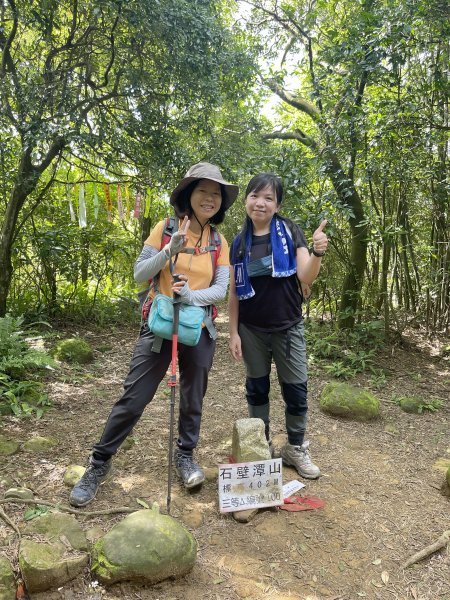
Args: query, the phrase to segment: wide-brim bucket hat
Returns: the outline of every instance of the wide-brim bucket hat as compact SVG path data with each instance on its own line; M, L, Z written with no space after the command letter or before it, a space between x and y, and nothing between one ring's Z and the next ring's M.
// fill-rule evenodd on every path
M219 168L215 165L205 162L201 162L192 166L187 172L184 177L173 191L170 197L170 201L171 205L176 205L179 195L191 182L202 179L206 179L214 181L224 186L225 193L222 201L225 211L229 208L237 198L239 191L239 187L224 180Z

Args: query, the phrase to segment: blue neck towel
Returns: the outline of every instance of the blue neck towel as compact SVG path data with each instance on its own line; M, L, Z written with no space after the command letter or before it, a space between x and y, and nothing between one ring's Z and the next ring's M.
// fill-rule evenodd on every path
M296 272L296 256L293 245L291 233L282 220L275 215L272 219L270 227L270 242L272 250L272 277L289 277ZM232 263L234 267L234 273L237 296L239 300L243 300L253 297L255 293L252 287L248 273L248 264L252 241L253 229L251 223L247 229L245 243L245 252L241 262L236 262L241 237L239 234L233 241L231 251Z

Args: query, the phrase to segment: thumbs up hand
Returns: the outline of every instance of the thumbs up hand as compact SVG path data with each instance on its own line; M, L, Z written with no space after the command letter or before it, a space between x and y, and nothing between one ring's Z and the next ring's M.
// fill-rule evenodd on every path
M317 256L325 254L328 244L328 239L326 234L324 231L328 221L325 218L320 224L313 234L313 254Z

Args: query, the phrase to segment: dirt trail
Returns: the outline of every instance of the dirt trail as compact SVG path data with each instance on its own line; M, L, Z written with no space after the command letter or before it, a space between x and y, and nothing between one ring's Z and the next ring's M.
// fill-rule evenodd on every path
M218 514L216 480L207 481L199 493L188 494L175 479L173 487L172 515L182 521L194 534L198 543L198 560L192 572L181 580L167 581L153 587L123 583L104 589L92 583L89 572L56 592L33 595L33 600L114 600L119 599L197 600L201 599L336 600L381 599L450 600L450 549L443 551L404 571L399 567L408 556L437 539L450 525L450 501L438 491L445 476L433 466L440 457L450 459L449 419L450 363L410 346L408 350L398 348L378 360L389 374L383 389L373 390L382 402L382 420L367 425L327 417L318 410L319 393L330 378L315 368L310 374L310 416L308 436L313 458L324 474L318 481L307 482L303 493L320 497L326 502L324 509L294 513L271 509L261 511L250 524L239 524L229 515ZM137 333L136 329L124 328L106 332L81 331L96 347L96 363L86 368L63 367L48 389L56 406L39 421L7 419L2 423L6 434L22 442L34 435L55 436L59 441L58 451L51 456L37 457L21 452L7 460L1 470L20 484L30 486L40 498L67 503L69 489L62 484L64 470L69 463L84 464L92 443L97 439L114 400L119 396ZM103 486L92 506L97 510L126 505L139 507L136 498L165 507L169 390L164 384L134 431L135 444L129 450L120 450L115 460L115 476ZM205 402L201 439L197 457L205 468L227 461L230 451L233 420L246 416L243 367L232 362L227 350L226 324L222 318L215 361ZM409 393L443 400L446 404L436 412L413 416L402 412L392 398ZM283 444L283 405L275 375L272 394L272 428L277 446ZM16 550L15 534L0 520L0 548L11 558ZM99 527L106 532L121 515L89 519L78 517L83 528ZM8 515L19 524L24 512L20 506L7 506ZM284 468L284 483L298 476L292 469ZM368 379L362 375L357 382L370 387Z

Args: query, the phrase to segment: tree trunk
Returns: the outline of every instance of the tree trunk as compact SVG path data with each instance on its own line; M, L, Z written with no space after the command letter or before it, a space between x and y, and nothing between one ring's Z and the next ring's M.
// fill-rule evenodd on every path
M381 308L384 307L385 334L386 340L389 336L390 320L389 306L390 307L389 297L388 282L389 266L391 254L391 241L390 237L386 236L382 248L382 261L381 276L379 296L377 302L377 311L381 311Z
M0 232L0 318L6 315L7 303L13 272L11 257L19 214L28 196L35 190L41 176L62 150L65 144L64 138L58 136L53 141L44 158L38 166L32 165L31 158L33 148L29 146L23 150L15 183L11 192L10 199L6 207L4 220Z
M401 182L400 185L398 203L398 208L397 215L398 223L401 229L400 235L401 251L400 249L401 262L403 269L403 274L405 290L405 307L407 311L412 311L415 315L417 307L417 300L409 265L408 254L412 255L412 248L409 247L411 238L409 234L408 208L406 194Z
M353 214L349 219L351 234L350 262L347 266L347 273L343 282L341 297L340 315L338 321L340 329L349 329L353 328L360 299L360 295L367 263L367 223L362 202L352 180L348 178L341 166L340 162L335 153L328 147L325 155L327 171L337 194L343 203L349 206Z
M0 317L5 316L7 308L7 300L10 288L13 271L11 258L14 239L14 235L18 217L21 210L26 199L36 186L39 176L39 174L33 169L30 158L30 152L25 152L22 157L16 182L11 192L10 199L6 208L4 220L0 233Z

